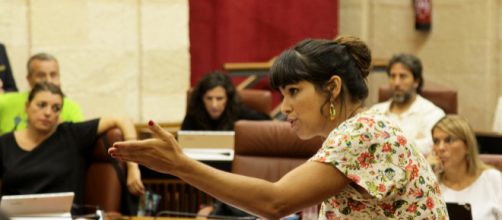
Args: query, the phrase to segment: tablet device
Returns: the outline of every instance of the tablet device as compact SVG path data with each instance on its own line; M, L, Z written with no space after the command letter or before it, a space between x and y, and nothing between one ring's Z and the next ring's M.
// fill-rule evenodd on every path
M2 196L0 203L0 208L11 217L22 216L71 216L70 212L73 202L74 196L74 192L64 192L62 193L32 194L20 195L8 195Z

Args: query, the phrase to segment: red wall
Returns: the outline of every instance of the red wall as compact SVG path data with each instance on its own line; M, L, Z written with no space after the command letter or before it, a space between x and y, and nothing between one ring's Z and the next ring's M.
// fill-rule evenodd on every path
M338 34L338 0L189 0L189 27L191 62L191 85L195 84L203 74L216 69L221 69L224 62L260 62L267 61L295 43L306 38L324 38L331 39ZM268 87L265 79L258 87Z

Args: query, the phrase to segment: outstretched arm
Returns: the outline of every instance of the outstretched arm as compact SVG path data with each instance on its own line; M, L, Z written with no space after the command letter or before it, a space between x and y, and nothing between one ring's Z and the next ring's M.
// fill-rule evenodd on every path
M98 134L101 134L112 128L117 127L122 131L125 140L137 140L137 134L134 126L131 120L127 117L102 117L99 122L98 129ZM144 186L141 180L141 176L139 168L137 163L132 162L127 162L127 185L128 189L131 193L136 195L140 195L144 193Z
M318 204L324 200L338 193L349 184L350 180L334 167L326 164L315 162L308 162L291 171L278 181L274 183L259 179L225 172L191 159L184 154L171 134L163 130L157 124L150 122L150 129L160 138L139 141L116 142L113 147L109 149L109 153L117 159L133 161L144 165L154 170L175 175L192 185L227 203L231 204L249 212L263 217L276 219L310 206Z

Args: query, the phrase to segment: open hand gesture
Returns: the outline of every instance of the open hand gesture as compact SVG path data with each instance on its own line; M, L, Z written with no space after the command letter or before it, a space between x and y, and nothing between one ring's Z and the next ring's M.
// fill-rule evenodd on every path
M183 160L188 158L183 153L179 145L172 134L164 130L156 123L152 121L149 121L149 129L159 138L155 138L144 140L137 140L120 142L116 142L108 151L111 156L119 160L135 162L158 172L175 174L173 172L177 171L177 168L181 166Z

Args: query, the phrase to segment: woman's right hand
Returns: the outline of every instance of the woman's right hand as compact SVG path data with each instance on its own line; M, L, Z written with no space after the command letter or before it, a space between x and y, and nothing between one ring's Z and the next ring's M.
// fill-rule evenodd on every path
M427 158L427 161L430 165L433 171L436 175L437 176L444 171L443 163L442 162L440 158L433 152L432 152L428 154L426 160Z
M149 129L158 137L156 138L138 141L137 140L121 142L116 142L107 152L114 158L124 161L130 161L138 163L158 172L175 174L173 172L178 171L178 169L188 157L184 155L180 147L172 134L164 130L157 124L152 121L149 121Z

